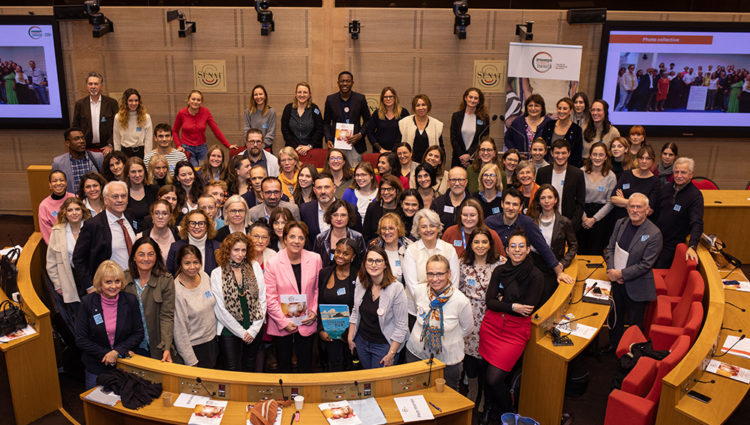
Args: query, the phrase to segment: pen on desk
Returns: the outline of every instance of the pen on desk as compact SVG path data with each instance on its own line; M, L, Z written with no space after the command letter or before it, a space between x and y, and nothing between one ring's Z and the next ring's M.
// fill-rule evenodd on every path
M295 414L293 414L290 422L290 425L293 425L298 412L295 412Z
M442 409L441 409L433 403L429 401L427 402L435 409L440 412L442 412Z

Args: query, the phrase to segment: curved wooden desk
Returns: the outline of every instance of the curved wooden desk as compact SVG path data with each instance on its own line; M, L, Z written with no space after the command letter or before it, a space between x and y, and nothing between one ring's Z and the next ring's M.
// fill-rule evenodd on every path
M601 256L577 256L565 272L577 279L575 285L560 284L553 295L535 314L532 320L531 335L524 354L519 413L537 420L542 425L559 425L562 417L568 363L576 357L594 339L588 340L570 335L573 346L553 346L551 337L545 332L566 313L573 313L577 319L598 312L597 316L585 318L577 323L597 328L597 334L606 320L610 306L605 305L577 302L583 295L583 281L587 278L607 280L605 265L597 269L587 268L586 263L604 263Z
M750 312L742 312L738 309L724 304L728 301L745 308L750 308L750 293L731 290L724 290L721 278L727 273L720 274L710 254L703 246L699 245L699 268L706 285L704 300L706 315L702 330L690 350L680 363L663 379L663 387L656 421L656 425L711 424L720 424L726 421L744 398L748 390L748 385L704 371L705 365L710 359L715 347L721 347L728 335L739 335L737 331L721 330L722 326L750 331ZM721 358L722 361L746 368L750 368L750 359L728 355ZM691 388L712 398L709 403L703 403L685 395ZM714 384L697 382L695 380L708 382L715 380Z
M36 231L26 242L17 264L18 274L18 287L22 300L22 308L30 325L36 329L36 334L20 338L0 346L6 365L16 424L24 425L61 408L62 404L55 354L52 339L52 329L49 311L36 294L44 290L42 276L43 272L46 246L42 241L41 234ZM0 290L0 301L5 297Z
M747 242L750 238L750 227L743 224L750 223L750 190L701 190L704 200L704 214L703 219L705 232L715 234L727 245L727 251L745 263L750 263L750 246Z
M246 404L267 398L280 399L282 394L278 379L283 379L284 393L288 398L293 393L305 396L305 407L301 412L303 424L323 424L327 422L316 405L321 402L375 397L382 409L389 424L403 423L393 400L393 396L424 395L426 399L441 408L442 412L432 409L438 423L470 425L474 403L447 387L441 394L435 391L434 380L443 376L444 365L436 359L432 369L429 385L425 385L430 374L430 368L427 361L423 361L385 368L333 373L293 374L271 374L232 372L164 363L157 360L139 356L118 361L118 368L132 372L152 381L161 382L165 392L176 393L184 392L205 395L206 391L194 379L199 375L209 392L216 392L215 399L230 400L223 423L244 423ZM150 405L138 410L125 409L119 402L115 407L104 406L85 400L86 391L82 396L86 421L88 425L107 424L186 423L191 415L191 409L164 406L161 400L156 400ZM293 406L284 408L282 421L289 421L295 410Z

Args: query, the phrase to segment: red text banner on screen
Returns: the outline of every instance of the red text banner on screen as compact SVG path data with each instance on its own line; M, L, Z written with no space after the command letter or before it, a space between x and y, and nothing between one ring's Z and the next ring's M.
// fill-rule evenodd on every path
M663 35L641 34L611 34L609 42L612 43L637 44L678 44L701 45L709 45L713 44L713 36L709 35Z

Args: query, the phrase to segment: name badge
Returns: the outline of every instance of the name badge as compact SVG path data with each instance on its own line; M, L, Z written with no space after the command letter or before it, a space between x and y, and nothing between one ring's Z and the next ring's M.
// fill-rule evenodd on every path
M467 278L467 285L473 287L477 285L476 279L472 278Z
M622 187L623 190L626 190L630 189L630 184L628 183L624 183Z
M350 109L347 105L345 108L344 106L344 112L347 113L351 110Z
M206 299L210 299L212 297L212 293L209 291L205 291L204 295Z
M98 313L93 316L93 320L94 319L96 325L100 325L104 322L101 313Z
M381 308L378 308L377 311L376 310L378 316L383 316L385 314L385 310Z
M641 236L641 242L645 242L648 238L649 240L650 235L646 234Z
M673 208L674 211L679 212L681 209L681 205L677 204L675 204Z
M142 128L140 127L136 127L136 132L141 132L142 130Z
M107 117L101 117L101 122L103 123L107 121L106 118Z
M462 240L454 240L453 245L456 247L462 247L463 245Z
M560 183L561 186L564 186L565 182L565 180L561 180Z
M498 288L500 289L504 289L504 285L500 282L498 282Z
M483 121L481 119L477 119L476 122L477 125L483 125Z
M605 191L605 187L603 186L598 186L598 190L599 192L603 192Z
M333 260L334 259L334 255L333 251L330 255L330 259Z
M337 296L342 296L346 295L346 288L344 287L337 289Z
M417 309L417 315L420 317L424 318L424 317L426 313L423 307L422 306L418 306Z
M452 206L444 206L444 212L447 213L454 213L454 207Z
M57 217L58 215L58 211L52 211L51 214L52 217Z
M401 262L398 258L395 262L395 266L397 267L401 267Z
M500 213L500 208L498 207L493 207L491 210L492 214L496 214Z
M268 128L268 124L267 123L265 123L260 126L264 129L267 129Z
M317 108L315 108L314 111L315 114L320 115L320 110Z

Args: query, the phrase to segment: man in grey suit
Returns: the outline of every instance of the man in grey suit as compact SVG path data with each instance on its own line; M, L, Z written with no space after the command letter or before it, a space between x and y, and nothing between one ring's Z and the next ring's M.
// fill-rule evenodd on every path
M610 333L611 346L616 347L624 331L625 324L642 326L645 311L649 302L657 299L652 268L662 249L662 234L656 225L646 218L650 203L647 197L640 193L633 193L628 200L627 208L628 216L617 221L606 251L607 275L612 284L612 291L616 312L616 322Z
M67 176L67 192L77 194L80 181L82 176L89 172L101 172L103 157L101 153L97 152L90 152L86 150L86 141L84 133L82 129L77 127L71 127L64 132L65 143L68 152L53 158L52 171L62 171Z
M282 194L282 187L281 183L277 177L266 177L261 184L261 191L263 198L263 202L256 205L249 210L250 217L253 223L262 218L268 220L273 209L277 207L283 207L289 209L296 221L300 219L299 209L295 203L281 200Z

